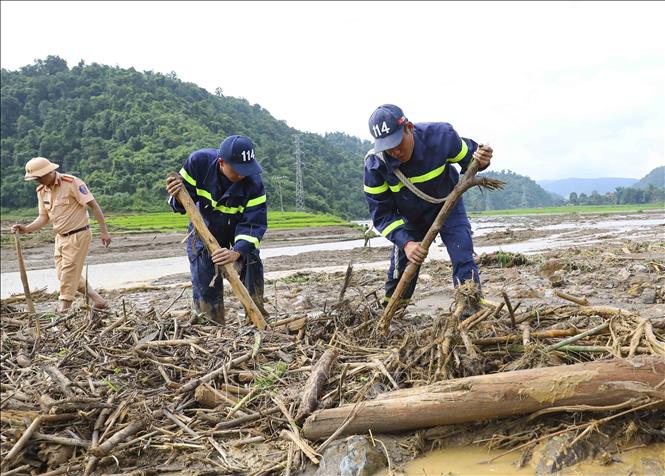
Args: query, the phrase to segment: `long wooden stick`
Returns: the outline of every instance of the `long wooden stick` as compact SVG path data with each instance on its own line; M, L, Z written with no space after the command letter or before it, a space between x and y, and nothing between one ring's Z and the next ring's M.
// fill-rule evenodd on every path
M234 293L244 307L246 314L257 328L261 330L265 329L267 324L263 316L240 279L237 272L232 264L227 264L222 267ZM197 208L184 186L180 190L175 198L183 205L196 231L203 241L211 255L221 247L206 225ZM176 173L173 172L168 175L180 179Z
M489 189L501 189L504 183L497 180L486 178L476 178L475 175L477 173L479 166L476 160L472 159L471 163L465 173L463 179L459 181L447 198L444 204L424 238L419 244L427 252L430 246L452 210L459 199L466 190L476 185L485 187ZM389 301L379 322L378 327L381 333L386 334L394 314L400 302L404 291L415 275L420 266L410 262L402 275L398 284Z
M17 256L17 260L20 276L22 283L24 291L25 299L26 299L28 312L33 313L35 312L28 281L27 274L24 262L20 240L18 231L15 235L16 252Z

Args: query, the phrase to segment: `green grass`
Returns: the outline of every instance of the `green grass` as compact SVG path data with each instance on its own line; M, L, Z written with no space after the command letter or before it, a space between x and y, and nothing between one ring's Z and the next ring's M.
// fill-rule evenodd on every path
M136 232L154 232L185 231L189 222L187 216L169 212L157 212L142 214L106 214L106 221L111 231ZM288 229L327 226L347 226L352 224L340 218L330 215L301 212L268 212L268 229Z
M638 212L648 210L661 210L665 209L665 204L661 203L654 203L650 204L637 204L615 205L591 205L532 208L501 210L495 210L476 212L469 212L469 215L474 216L518 215L543 214L592 213Z

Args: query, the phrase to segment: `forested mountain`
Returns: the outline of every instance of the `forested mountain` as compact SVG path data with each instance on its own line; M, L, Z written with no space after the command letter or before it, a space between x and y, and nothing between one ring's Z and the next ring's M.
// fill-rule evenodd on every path
M164 176L170 171L177 171L191 151L204 147L217 147L228 134L245 134L257 144L257 157L263 168L269 203L278 207L280 183L285 210L295 207L295 158L294 135L299 132L273 117L263 108L244 99L225 96L220 88L213 95L194 84L182 82L172 73L167 75L82 62L71 68L59 57L49 56L17 71L1 70L0 163L2 173L1 204L4 209L36 207L35 183L23 181L25 162L34 156L44 156L61 165L60 172L76 174L86 181L105 210L167 210ZM364 156L373 144L342 133L315 134L300 132L306 208L310 210L331 213L348 218L367 218L368 212L362 189ZM529 178L504 171L486 175L507 181L506 190L482 194L476 189L464 196L469 209L477 210L548 206L557 201Z
M595 191L600 194L612 192L618 187L632 187L637 181L637 179L631 178L622 178L605 177L601 178L572 178L549 180L540 180L536 182L546 190L566 198L573 192L578 194L582 193L589 194Z
M633 188L648 189L651 184L652 185L658 188L665 188L665 166L661 166L654 169L636 183L630 186Z
M464 194L464 200L467 210L474 211L509 209L518 208L535 208L559 205L563 203L563 199L546 191L534 181L528 177L505 170L497 172L490 171L477 174L505 182L504 189L493 191L481 191L476 186Z
M243 134L252 138L257 146L257 157L263 167L269 202L278 204L278 183L273 177L283 176L281 189L285 208L294 208L295 198L294 134L300 132L273 117L258 104L251 105L246 99L225 96L220 88L214 95L193 84L182 82L174 73L166 75L82 62L71 68L59 57L49 56L17 71L1 70L1 130L2 208L9 209L37 206L33 184L22 181L25 162L36 155L44 156L61 165L60 171L82 176L106 210L150 210L165 209L164 177L169 171L178 170L191 151L204 147L217 147L227 135ZM329 134L325 137L311 133L301 133L305 206L311 210L332 213L349 218L368 216L362 189L362 157L371 144L343 134Z

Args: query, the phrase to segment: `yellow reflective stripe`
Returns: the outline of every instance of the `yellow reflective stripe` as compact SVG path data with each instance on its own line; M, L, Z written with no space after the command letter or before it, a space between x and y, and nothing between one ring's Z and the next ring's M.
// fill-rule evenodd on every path
M245 235L241 234L236 236L234 242L236 242L240 240L244 240L249 242L253 244L258 249L260 243L258 239L254 237L249 235Z
M388 185L385 181L382 185L374 187L370 187L366 185L364 185L364 190L366 193L373 194L379 194L384 192L388 190Z
M381 233L381 235L385 237L392 231L396 228L402 225L405 223L403 219L398 219L387 226Z
M184 168L181 168L179 172L179 173L187 182L193 186L196 186L196 180L191 177Z
M265 194L263 195L255 198L248 201L246 207L250 207L258 205L266 202L266 196Z
M213 207L217 210L224 213L230 214L234 214L241 213L244 211L244 207L241 206L237 207L228 207L221 205Z
M468 147L464 139L461 139L462 143L462 147L460 153L459 151L458 155L453 158L449 158L448 157L447 162L452 162L450 163L458 162L463 159L466 155L468 151Z
M408 178L410 182L415 183L420 183L428 181L437 177L442 174L444 170L446 165L444 165L433 170L425 174L418 176Z
M425 174L417 176L406 178L412 183L420 183L428 181L433 179L441 175L444 172L446 164L433 170ZM400 182L395 185L389 185L389 188L392 192L397 193L405 186Z
M205 190L197 188L196 189L197 196L198 195L208 199L211 203L214 208L218 207L217 206L217 202L213 199L212 198L211 194Z
M401 182L396 185L389 185L390 190L395 193L399 192L404 186Z
M203 189L196 188L196 194L209 200L215 210L229 214L233 214L242 213L246 207L242 206L234 207L227 207L222 205L218 205L209 192ZM183 167L179 172L179 173L187 183L195 187L197 184L196 180L191 177ZM255 198L248 201L247 207L259 205L266 202L266 194Z
M221 209L217 206L217 202L214 200L209 192L203 189L196 188L196 194L209 200L212 205L215 209ZM183 178L186 182L195 187L197 184L196 180L191 177L183 167L179 172L179 173Z

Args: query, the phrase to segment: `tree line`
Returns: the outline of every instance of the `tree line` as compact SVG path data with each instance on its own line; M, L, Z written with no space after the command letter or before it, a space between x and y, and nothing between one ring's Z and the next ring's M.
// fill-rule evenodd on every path
M658 187L650 183L646 189L631 187L617 187L615 191L603 194L599 194L597 191L593 191L589 194L582 193L578 194L573 192L569 195L568 202L571 205L600 205L623 204L665 203L665 188Z
M250 104L246 99L226 96L220 87L212 94L194 84L181 81L175 73L165 74L80 62L71 68L58 56L50 56L14 71L1 69L0 124L1 207L6 210L36 207L34 184L22 180L25 164L31 157L44 156L59 164L62 172L77 175L86 181L104 209L118 211L155 211L167 209L164 178L169 171L177 171L190 153L201 147L217 147L227 135L242 134L251 137L257 146L257 157L263 169L269 204L272 209L294 210L295 206L295 180L294 135L300 134L306 209L310 211L328 213L350 219L369 217L362 189L364 156L373 143L339 132L322 135L298 131L272 115L258 104ZM485 192L475 189L464 194L467 209L486 210L541 207L562 204L562 198L547 192L529 178L506 170L498 172L490 171L486 175L507 182L502 191ZM620 192L621 201L637 199L627 192ZM649 201L655 195L646 191Z
M248 135L257 144L257 157L264 170L264 179L271 207L279 206L280 191L285 208L292 210L295 205L294 133L301 133L305 203L307 209L350 218L367 216L362 188L362 157L372 144L341 133L325 135L303 133L274 118L258 104L251 104L245 99L225 96L221 87L213 94L193 84L180 81L175 74L162 74L81 62L72 68L60 57L51 56L15 71L1 70L0 161L2 172L1 202L4 209L35 207L34 184L23 182L24 165L31 157L44 156L60 165L60 171L77 175L84 179L106 210L154 211L167 209L164 178L169 171L178 170L191 152L204 147L216 148L225 137L232 134ZM271 177L286 177L280 181Z

